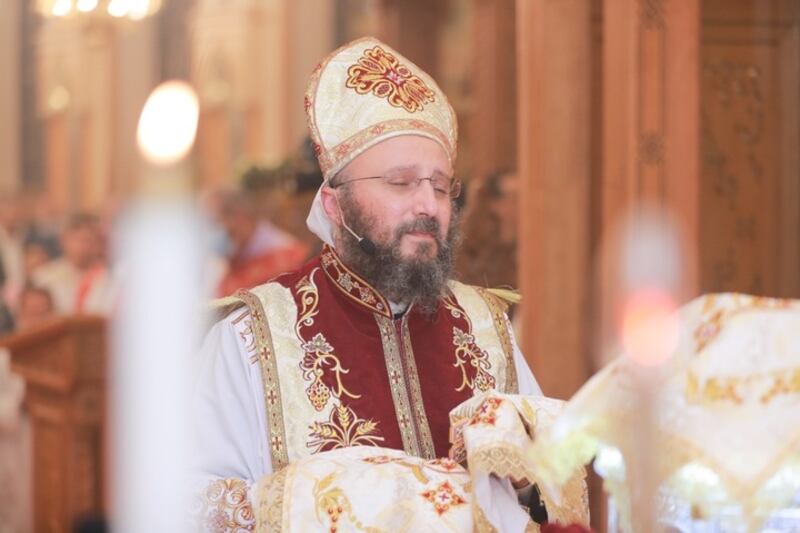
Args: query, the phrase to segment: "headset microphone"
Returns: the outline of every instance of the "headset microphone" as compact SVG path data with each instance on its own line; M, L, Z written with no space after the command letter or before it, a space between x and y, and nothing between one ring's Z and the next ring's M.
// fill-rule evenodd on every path
M345 228L358 242L359 247L367 254L371 256L375 256L377 252L377 248L373 241L366 237L361 237L354 232L345 221L342 211L339 205L338 198L337 196L337 207L339 211L342 224Z

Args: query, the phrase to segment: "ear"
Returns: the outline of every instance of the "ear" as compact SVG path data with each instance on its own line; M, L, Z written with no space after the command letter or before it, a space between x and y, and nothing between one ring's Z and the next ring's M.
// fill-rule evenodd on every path
M336 191L324 184L320 192L323 209L330 220L337 226L341 226L341 212L338 204L338 200Z

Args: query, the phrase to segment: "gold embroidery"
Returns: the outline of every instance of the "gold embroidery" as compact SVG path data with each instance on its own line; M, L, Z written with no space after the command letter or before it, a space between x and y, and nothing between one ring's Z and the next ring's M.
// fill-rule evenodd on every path
M370 445L377 446L379 442L385 439L378 435L373 435L377 428L377 422L358 418L352 409L343 405L338 405L332 411L328 422L315 422L310 425L311 435L314 439L306 445L310 448L314 448L313 453L358 445Z
M346 81L346 87L354 89L360 95L371 93L380 98L385 98L391 106L403 108L410 113L422 110L426 103L434 102L435 94L425 83L422 79L415 75L392 54L377 45L372 48L364 50L363 55L356 63L348 68L348 77Z
M406 131L410 129L424 132L429 136L438 139L442 146L448 147L448 153L453 161L456 156L456 148L441 130L426 121L413 119L392 119L380 123L372 127L361 130L333 148L322 151L317 156L321 168L324 174L338 165L350 154L355 152L380 135L386 132L397 131Z
M279 533L282 529L282 522L284 495L284 490L288 472L290 467L286 467L275 473L266 477L260 484L259 491L259 502L256 515L258 530L273 533Z
M494 397L487 397L481 404L473 417L467 424L471 426L481 424L494 426L496 423L496 413L503 401L502 399Z
M326 245L323 249L321 256L323 269L328 278L349 298L373 311L391 318L391 309L384 297L374 289L371 285L341 262L333 249Z
M245 302L249 309L251 318L251 327L253 332L264 385L264 396L270 439L270 448L272 467L275 472L288 464L288 452L285 444L286 432L283 417L283 408L276 360L268 322L260 299L249 291L243 290L237 293L237 297Z
M474 531L478 533L498 533L497 529L493 526L486 516L481 507L477 503L474 499L471 506L474 525Z
M410 470L417 480L423 485L429 483L430 479L426 476L423 469L428 469L436 472L448 474L467 474L466 470L459 464L447 458L440 458L428 460L421 462L410 462L404 457L395 457L383 455L364 457L361 461L376 465L382 465L391 463L405 467Z
M452 508L465 504L466 500L455 491L448 481L444 481L434 488L421 493L421 496L433 504L434 509L439 516L443 515Z
M432 436L424 405L416 362L414 355L407 321L408 313L406 313L401 320L402 350L402 361L405 365L405 374L408 384L410 404L417 424L416 428L421 447L420 456L426 459L434 459L436 455Z
M517 376L513 353L514 351L510 333L511 326L506 315L507 305L501 302L499 298L491 293L485 288L477 288L478 293L486 303L492 316L496 332L499 338L506 357L506 375L504 392L512 394L516 394L519 392Z
M216 532L222 533L228 531L254 531L255 519L252 507L247 497L247 483L241 479L218 479L209 484L202 496L200 515L204 531Z
M757 396L760 403L766 404L772 401L775 397L800 393L800 368L789 368L771 372L751 375L744 377L710 378L701 386L700 381L692 371L687 372L686 397L689 404L709 404L728 401L738 405L743 403L744 399Z
M343 368L339 359L333 352L333 348L322 333L318 333L310 340L306 340L301 331L303 326L313 326L314 318L318 313L319 296L318 289L313 278L318 269L314 269L309 276L302 278L296 286L300 297L301 305L301 311L296 326L296 335L302 342L301 346L305 354L300 364L304 379L312 382L306 389L307 396L316 410L320 411L324 409L332 395L339 400L344 395L354 399L362 397L352 393L342 384L342 374L346 374L350 371ZM327 366L334 374L336 385L332 392L323 380Z
M472 330L472 322L468 315L457 305L451 296L443 298L443 303L454 318L463 318L467 324L467 333L456 327L453 328L453 344L456 348L455 354L456 358L455 366L461 370L462 376L462 384L455 390L459 392L468 387L474 392L480 391L484 392L496 386L496 381L489 371L491 367L487 352L476 345ZM473 367L476 372L474 378L470 378L467 371L467 366Z
M376 313L374 315L380 331L383 347L384 355L396 417L400 431L404 451L410 455L421 456L421 449L413 419L410 402L400 355L400 348L396 337L394 324L392 320L383 315Z
M756 309L786 309L794 305L792 300L744 295L734 295L733 308L721 308L714 310L716 303L715 295L709 295L706 299L703 309L704 314L712 313L708 317L700 321L693 333L696 344L695 353L700 353L708 344L714 340L721 330L724 323L732 316L747 310Z
M248 361L252 364L258 362L259 358L257 347L257 341L253 329L252 321L249 319L250 315L249 308L244 311L231 321L232 325L237 325L244 321L244 327L238 331L239 336L247 352L250 356Z
M317 520L322 521L325 515L330 522L329 530L333 533L337 531L341 524L340 519L343 515L351 522L355 530L365 531L367 533L385 533L381 530L374 527L370 527L365 525L357 519L353 512L351 503L342 489L331 486L336 474L332 473L316 481L313 491L315 506Z

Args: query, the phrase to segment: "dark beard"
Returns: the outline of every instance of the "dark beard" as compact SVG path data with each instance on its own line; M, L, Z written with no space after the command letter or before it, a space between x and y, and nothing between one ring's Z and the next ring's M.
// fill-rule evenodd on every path
M375 246L377 252L372 256L362 249L357 239L340 227L340 247L337 251L344 262L389 300L396 303L412 303L425 314L433 314L437 310L441 297L447 293L447 283L451 276L453 268L453 252L459 241L459 213L453 208L446 239L441 238L439 221L432 217L422 217L399 226L388 243L379 243L370 229L377 226L375 217L366 215L347 192L342 190L339 197L342 212L347 223L358 236L370 238ZM422 243L413 257L403 258L400 249L402 236L411 232L428 232L435 238L436 254L430 257L433 243Z

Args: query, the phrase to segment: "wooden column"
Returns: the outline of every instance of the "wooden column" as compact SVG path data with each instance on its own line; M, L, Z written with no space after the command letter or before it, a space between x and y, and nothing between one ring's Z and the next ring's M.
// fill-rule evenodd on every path
M437 80L439 72L439 40L441 20L445 14L448 6L446 0L382 0L380 5L379 22L380 20L379 38L397 50Z
M97 211L109 197L113 178L112 157L114 142L114 125L117 108L116 97L114 40L115 30L110 20L90 21L82 30L82 90L86 92L85 105L80 121L80 135L81 153L79 183L78 208L88 211Z
M4 117L0 124L0 159L3 163L0 167L0 196L9 197L21 187L20 137L21 75L19 58L21 57L20 42L20 27L22 4L21 0L8 0L4 5L4 12L0 20L0 70L3 74L0 78L0 116Z
M214 185L234 180L234 164L243 160L277 165L285 160L296 146L297 139L292 136L292 118L302 113L302 91L295 97L289 93L293 85L292 66L296 54L291 45L291 25L295 6L287 0L238 0L234 2L219 2L215 0L202 0L197 3L192 20L192 60L191 79L198 91L201 110L198 157L202 184ZM286 104L297 101L296 106Z
M590 160L590 134L592 81L591 72L591 0L518 0L517 5L519 140L519 168L521 191L519 210L519 284L523 297L521 308L522 349L546 395L568 399L589 377L587 312L589 308L590 214L591 169Z
M517 77L514 3L491 0L476 0L473 20L474 50L472 83L474 83L474 111L465 127L470 128L472 175L474 180L483 180L490 172L514 170L516 166L517 120ZM475 185L470 186L477 191Z
M603 27L604 43L603 84L603 173L601 186L602 204L601 224L605 233L630 208L640 202L649 202L670 210L682 225L690 250L695 247L698 228L699 138L699 85L698 80L699 26L699 0L616 0L604 2Z

